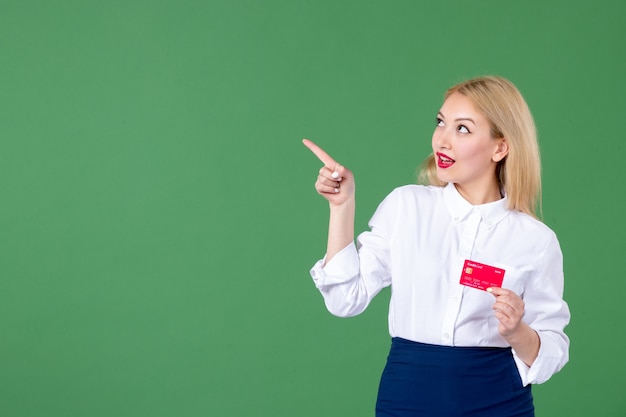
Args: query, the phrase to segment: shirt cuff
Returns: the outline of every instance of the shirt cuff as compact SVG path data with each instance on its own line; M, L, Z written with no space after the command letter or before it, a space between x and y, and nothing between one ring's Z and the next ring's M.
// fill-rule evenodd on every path
M530 384L540 384L546 381L556 372L560 369L561 355L557 348L550 343L549 337L542 337L542 333L538 332L541 342L537 358L533 362L532 366L527 366L517 355L513 348L514 359L516 364L522 381L522 385L526 386Z
M325 263L326 256L322 259L316 262L310 271L310 274L317 288L320 289L330 286L344 283L349 281L359 273L359 260L356 245L352 242L338 253L327 263Z

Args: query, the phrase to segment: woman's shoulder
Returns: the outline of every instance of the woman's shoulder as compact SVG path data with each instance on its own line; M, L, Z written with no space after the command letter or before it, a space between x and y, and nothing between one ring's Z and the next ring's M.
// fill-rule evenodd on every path
M397 187L392 190L378 206L378 211L388 213L393 213L392 216L415 216L418 212L424 215L427 215L438 207L443 201L443 188L437 187L411 184Z
M371 221L371 224L379 223L384 219L392 223L400 222L406 226L407 219L428 218L433 211L437 211L438 202L443 201L443 189L439 187L411 184L395 187L384 199L379 205Z
M549 226L539 219L528 214L515 210L511 210L509 218L515 223L520 230L536 238L542 236L548 240L554 240L558 241L556 234Z
M436 198L443 195L444 187L437 186L410 184L396 187L390 194L390 196L394 196L397 198Z
M381 203L380 207L395 211L399 215L411 213L418 211L424 213L429 210L433 210L443 199L443 187L429 186L411 184L397 187L390 192Z

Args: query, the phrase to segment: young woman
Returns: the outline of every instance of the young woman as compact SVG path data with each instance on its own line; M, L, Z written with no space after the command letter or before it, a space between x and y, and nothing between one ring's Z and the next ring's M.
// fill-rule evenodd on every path
M310 271L330 313L343 317L360 314L383 287L392 286L388 321L392 344L381 380L376 407L376 416L436 416L525 417L535 415L530 385L545 382L568 362L569 338L563 333L571 315L563 298L562 254L555 234L534 215L541 201L540 160L533 117L517 88L507 79L489 76L472 79L448 89L438 115L432 141L433 153L426 159L420 174L422 185L409 185L395 189L380 205L369 223L371 230L360 234L354 243L355 187L354 175L311 141L303 142L323 163L316 184L316 189L331 205L326 255Z

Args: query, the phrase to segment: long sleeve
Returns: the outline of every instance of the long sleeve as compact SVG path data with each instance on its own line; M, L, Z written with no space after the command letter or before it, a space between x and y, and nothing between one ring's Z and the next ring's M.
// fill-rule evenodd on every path
M351 243L338 253L326 265L324 259L318 261L310 271L315 284L323 296L327 310L338 317L350 317L362 313L381 289L391 284L391 272L389 242L389 232L393 227L392 222L393 216L387 215L393 205L389 203L389 196L379 207L369 224L371 231L363 232L357 239L357 244Z
M569 361L569 339L564 332L565 326L569 323L570 317L569 309L563 298L563 265L562 254L556 236L552 235L543 254L540 267L537 272L527 284L524 296L525 306L524 320L540 335L540 348L538 356L530 368L526 365L515 355L514 356L523 384L538 384L544 382L557 372Z

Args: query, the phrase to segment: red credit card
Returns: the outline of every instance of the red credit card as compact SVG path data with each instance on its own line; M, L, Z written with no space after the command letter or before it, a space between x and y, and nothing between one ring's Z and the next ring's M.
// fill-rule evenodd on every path
M461 275L460 284L481 290L485 290L490 287L501 287L506 270L488 265L469 260L465 260L462 273Z

